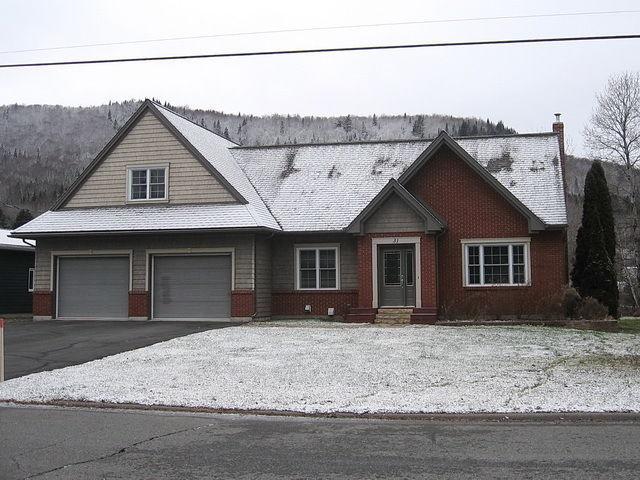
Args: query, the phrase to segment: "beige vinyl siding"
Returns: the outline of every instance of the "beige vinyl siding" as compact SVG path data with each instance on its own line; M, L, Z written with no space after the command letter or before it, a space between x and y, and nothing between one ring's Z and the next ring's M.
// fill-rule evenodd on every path
M82 208L108 206L121 206L127 204L127 167L152 166L160 166L169 165L169 177L168 204L216 203L235 202L234 198L226 189L177 139L151 112L147 112L105 159L101 163L67 202L63 208ZM135 202L136 206L145 203Z
M255 242L255 284L256 306L256 316L263 318L271 316L272 264L271 253L271 240L264 237L256 237Z
M382 233L405 232L415 232L424 231L425 227L424 220L408 205L399 197L394 194L385 201L365 223L364 227L365 233Z
M279 236L272 244L272 285L273 291L290 291L295 289L295 245L314 244L340 244L340 286L341 290L357 289L358 285L357 268L357 241L355 237L340 235L295 235L291 236Z
M145 290L146 286L147 264L147 250L201 248L222 248L233 247L235 254L235 289L254 289L253 250L253 235L231 234L184 234L180 235L144 235L124 237L77 237L38 239L36 251L36 267L35 290L51 291L51 251L72 251L133 250L132 271L132 290Z

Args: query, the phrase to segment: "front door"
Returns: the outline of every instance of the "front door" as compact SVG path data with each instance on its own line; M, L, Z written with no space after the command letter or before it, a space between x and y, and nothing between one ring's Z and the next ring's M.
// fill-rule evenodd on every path
M378 257L378 276L379 306L383 307L398 306L415 306L415 296L416 290L415 283L415 258L414 245L384 245L379 246Z

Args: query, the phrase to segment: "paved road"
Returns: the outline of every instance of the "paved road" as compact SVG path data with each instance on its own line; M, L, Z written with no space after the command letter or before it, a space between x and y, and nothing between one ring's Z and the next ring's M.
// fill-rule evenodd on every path
M115 322L93 321L44 321L40 322L12 322L5 325L5 378L8 379L36 372L54 369L81 363L193 333L233 325L228 323L186 322Z
M31 407L0 407L0 478L8 480L22 478L53 479L112 479L311 478L355 478L359 479L400 478L466 479L475 478L556 478L585 480L591 478L637 478L640 470L640 423L588 423L555 425L551 423L476 423L417 421L240 416Z

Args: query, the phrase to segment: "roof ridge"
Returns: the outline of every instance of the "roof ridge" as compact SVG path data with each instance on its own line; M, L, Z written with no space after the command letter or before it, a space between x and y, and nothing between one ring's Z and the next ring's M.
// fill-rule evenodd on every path
M247 149L258 149L267 148L269 149L326 146L351 145L385 144L394 143L426 143L434 141L437 137L413 139L390 139L368 140L353 141L341 142L337 141L329 142L316 142L304 143L288 144L248 145L237 145L229 148L240 150ZM451 138L457 141L469 139L488 139L505 138L557 136L557 132L533 132L527 133L496 135L456 136Z
M228 147L231 148L241 147L241 145L197 123L190 119L184 115L179 113L174 110L164 106L157 102L153 100L145 99L150 103L154 105L155 107L160 108L169 112L187 121L209 133L210 133L224 140L234 144L237 147Z

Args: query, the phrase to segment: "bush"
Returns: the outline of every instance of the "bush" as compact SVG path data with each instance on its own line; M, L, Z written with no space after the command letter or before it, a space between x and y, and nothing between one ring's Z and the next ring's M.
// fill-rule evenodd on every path
M577 313L579 318L586 320L602 320L606 318L608 314L609 309L605 306L592 297L586 297L582 299L576 313Z
M564 290L563 294L562 305L562 310L566 318L579 318L578 311L581 307L582 299L576 288L569 287Z

